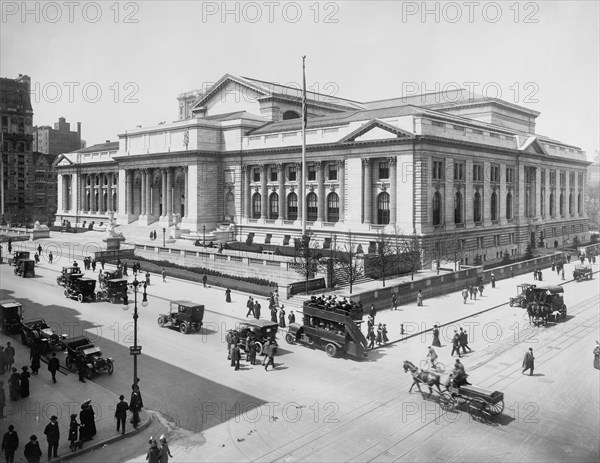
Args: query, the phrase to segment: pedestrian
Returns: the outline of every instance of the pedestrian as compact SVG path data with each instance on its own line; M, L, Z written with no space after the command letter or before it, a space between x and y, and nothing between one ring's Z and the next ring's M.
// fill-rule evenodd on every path
M12 242L11 238L9 238L7 247L8 251L8 254L12 254Z
M463 351L463 353L466 353L466 349L468 349L472 353L472 349L468 346L468 335L466 331L465 332L461 326L459 336L459 344Z
M148 270L145 275L145 282L146 286L149 286L150 284L150 274Z
M247 308L247 311L246 318L250 315L252 315L254 318L254 302L252 296L249 296L248 300L246 304Z
M79 382L86 383L85 378L87 371L87 363L85 358L81 354L77 359L77 368L79 380Z
M253 365L255 365L256 361L257 347L256 343L253 337L251 337L250 340L247 353L247 361Z
M150 463L160 463L161 453L161 451L156 440L151 437L149 442L150 446L150 447L147 453L146 460Z
M432 368L436 369L435 361L437 360L438 356L435 350L432 346L428 346L428 352L427 357L429 360Z
M12 373L9 379L9 389L10 397L11 401L17 401L20 396L20 375L17 371L17 369L13 367L12 369Z
M46 436L48 444L48 460L51 460L53 458L60 458L57 454L60 437L59 425L57 421L58 419L56 415L52 415L50 419L50 423L47 424L45 428L44 433Z
M422 290L419 290L417 294L417 306L423 306L423 301Z
M0 374L2 374L2 375L7 371L6 364L6 357L4 351L4 346L0 346Z
M534 280L537 280L537 271L538 273L537 267L535 270L534 268L533 274Z
M387 344L385 343L389 342L389 338L387 334L388 332L386 324L383 324L382 331L382 338L383 344Z
M227 287L225 293L225 299L227 303L231 303L231 291L229 287Z
M30 395L29 384L29 379L31 375L30 374L27 366L23 366L22 371L20 375L20 395L22 398L26 398Z
M369 314L372 318L374 323L376 315L376 310L374 304L372 304L369 311Z
M567 255L567 262L570 263L571 259L571 255L569 252Z
M534 360L535 358L533 354L533 349L530 347L528 351L526 353L524 357L522 368L523 367L522 375L523 373L524 375L527 370L530 370L530 376L533 375L534 367Z
M254 316L256 320L260 319L261 311L261 306L258 300L256 300L256 302L254 305Z
M50 250L48 257L49 263L52 264L53 262L53 255L51 251Z
M129 406L132 413L132 420L130 421L133 425L136 430L140 422L139 413L143 407L143 403L142 398L139 387L135 383L132 387L132 392L130 400L130 404Z
M463 302L465 305L468 297L468 295L469 293L467 288L465 287L462 291Z
M231 365L233 368L234 366L236 371L239 370L241 357L240 343L236 343L238 344L232 344L230 352L231 361Z
M38 265L40 261L40 259L38 254L37 251L34 255L35 264Z
M163 283L166 282L166 272L164 268L163 268L161 273L162 277Z
M265 363L265 371L267 371L269 365L271 365L274 370L275 368L274 359L276 352L276 345L275 345L273 340L269 340L267 345L266 348L267 359L268 358L266 365Z
M124 395L119 395L119 401L116 406L115 413L115 418L117 422L116 429L118 433L120 430L123 435L125 434L125 426L127 414L127 410L129 410L129 405L124 399Z
M207 276L205 273L202 278L202 282L205 289L207 286Z
M38 244L37 251L40 256L42 255L43 248L42 248L41 244Z
M484 287L483 283L480 283L478 289L480 294L480 298L482 297L483 293Z
M278 321L277 316L278 312L276 307L274 305L271 309L271 321L275 323L279 322Z
M288 316L288 325L295 323L295 316L293 312L294 311L290 311L290 312Z
M70 444L69 448L74 452L77 447L77 443L79 440L78 435L79 437L79 430L81 426L77 421L77 414L70 414L70 420L68 438Z
M39 463L42 455L42 452L40 448L38 440L36 435L31 435L30 440L25 446L24 451L24 455L28 463Z
M153 231L150 231L149 236L150 240L153 240Z
M538 270L538 279L539 281L543 281L542 274L542 270L540 270L542 269Z
M168 463L169 459L170 458L168 457L173 458L166 438L164 434L159 437L161 455L160 458L160 463Z
M383 341L382 332L382 328L383 328L381 323L379 323L377 329L376 339L376 343L377 343L379 347L381 345Z
M14 425L8 425L8 431L4 434L1 447L5 455L6 461L8 463L14 463L14 455L19 445L19 440L17 432L14 429Z
M600 370L600 343L596 340L596 345L593 351L594 356L593 367L596 369ZM0 409L1 411L2 404L0 403ZM3 391L0 391L0 394L3 394ZM1 402L2 399L0 395L0 401ZM1 388L1 383L0 386Z
M41 357L39 344L35 342L34 342L31 347L30 354L31 365L30 365L32 372L33 375L37 375L41 364L40 361Z
M514 276L514 273L513 268L511 265L509 268L511 278L515 277Z
M84 442L93 439L97 432L95 421L95 413L91 405L91 399L87 399L81 406L81 410L79 415L81 426L81 441Z
M370 349L374 349L374 345L376 337L375 333L374 332L373 326L370 326L369 329L367 336L367 340L369 340L369 343L368 348Z
M4 351L5 357L5 361L6 369L9 370L11 369L14 363L15 351L14 347L11 344L11 342L7 342L6 347Z
M104 271L105 264L106 262L103 256L100 261L100 266L101 264L102 271Z
M284 328L286 327L285 318L286 313L283 307L283 305L279 313L279 326L280 328Z
M6 405L6 396L4 388L4 381L0 380L0 419L5 417L4 413L4 409Z
M434 324L433 330L432 331L433 335L432 346L439 347L441 347L440 339L439 338L439 329L437 324Z
M554 260L552 260L551 267L551 271L555 271L556 264Z
M459 335L457 330L455 330L454 335L452 341L453 348L452 349L451 356L454 356L454 352L455 354L455 351L459 358L461 357L460 350L460 340Z
M395 293L393 293L391 298L392 304L392 310L397 310L397 294Z
M56 383L56 372L59 370L60 364L55 352L53 352L51 357L48 362L48 370L51 372L53 383Z
M495 288L495 275L493 271L491 274L491 284L492 288Z

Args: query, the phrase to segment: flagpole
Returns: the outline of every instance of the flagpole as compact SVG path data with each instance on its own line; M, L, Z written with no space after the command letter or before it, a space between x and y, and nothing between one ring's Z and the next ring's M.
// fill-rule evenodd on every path
M306 96L305 62L306 54L302 58L303 88L302 111L302 155L301 170L299 190L301 201L301 216L302 236L306 235L306 214L307 210L306 203L306 196L304 193L306 182L305 175L306 177L306 125L307 119Z

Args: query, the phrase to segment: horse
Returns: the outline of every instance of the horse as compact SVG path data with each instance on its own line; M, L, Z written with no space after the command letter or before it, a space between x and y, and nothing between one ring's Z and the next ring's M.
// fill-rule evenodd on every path
M442 392L440 385L440 375L427 371L418 368L411 362L405 359L403 366L404 372L410 371L413 378L413 383L409 390L409 394L415 385L417 386L418 390L422 393L420 386L421 382L425 384L429 387L429 396L433 392L432 388L434 385L441 394Z

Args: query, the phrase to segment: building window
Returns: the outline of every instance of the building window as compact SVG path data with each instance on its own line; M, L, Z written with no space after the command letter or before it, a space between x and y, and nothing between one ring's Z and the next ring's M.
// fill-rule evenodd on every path
M441 195L439 192L435 192L433 196L433 218L432 218L434 227L435 226L437 226L441 224L442 211L442 206Z
M387 192L383 192L378 195L377 202L378 213L377 224L389 224L390 220L390 197Z
M338 174L337 165L333 164L329 164L328 167L328 178L331 182L332 181L338 180Z
M560 217L564 217L565 215L565 201L564 192L561 192L559 200L559 209Z
M296 193L291 193L288 195L287 206L287 219L290 220L297 220L298 216L298 198Z
M497 197L497 193L494 191L491 196L490 203L490 212L491 220L495 222L498 218L498 210Z
M308 181L315 181L316 179L316 166L314 165L309 165L308 168Z
M512 193L508 192L506 196L506 219L510 220L513 219L513 202Z
M575 180L575 173L571 172L570 174L569 172L569 183L570 187L574 186Z
M444 165L443 161L433 161L432 179L435 180L443 180L443 175Z
M506 170L506 182L509 183L514 183L514 168L510 167L507 167Z
M272 193L269 198L269 218L272 219L278 219L279 217L279 195L276 193Z
M454 165L454 180L457 181L464 181L464 163L459 162L455 162Z
M542 217L545 218L545 189L541 189L540 194L540 212Z
M482 220L481 207L481 194L477 190L474 195L473 204L474 222L481 222Z
M509 244L514 244L515 242L515 233L509 233L508 236L509 240Z
M484 246L484 241L483 237L477 237L476 240L476 246L478 249L482 249Z
M379 162L379 179L388 179L389 177L389 163L386 161L382 162Z
M313 191L307 195L307 221L316 221L318 216L318 203L317 196Z
M260 218L261 214L261 194L259 193L255 193L252 198L252 216L255 220L256 219Z
M278 171L277 167L271 167L270 170L270 181L273 182L277 182L278 180Z
M572 191L569 195L569 215L574 215L574 194Z
M462 195L459 191L455 194L454 209L454 220L455 224L462 224L463 222L463 214Z
M555 198L554 191L551 191L549 199L549 207L550 217L553 218L554 218L555 214Z
M339 222L339 196L335 192L331 192L327 198L327 222Z
M476 182L482 182L483 180L483 166L478 164L477 164L473 166L473 181Z
M256 182L260 182L261 178L260 172L260 168L254 168L253 171L253 181Z
M495 183L499 183L500 181L500 168L501 167L492 165L490 168L490 181Z
M540 181L542 185L545 185L546 183L546 173L545 169L541 169Z
M577 209L578 215L582 216L582 193L580 192L578 193L577 202Z
M290 166L288 169L288 180L291 181L296 181L297 179L297 167L295 166Z
M561 187L565 187L566 185L566 173L564 172L560 172L560 185Z

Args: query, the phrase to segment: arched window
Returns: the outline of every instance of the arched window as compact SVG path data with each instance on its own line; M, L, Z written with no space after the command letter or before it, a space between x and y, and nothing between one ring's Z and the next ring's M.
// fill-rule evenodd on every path
M306 196L307 204L307 221L316 221L318 214L318 203L317 196L313 191Z
M377 224L389 224L390 220L390 197L387 192L383 192L378 195L377 202L377 209L378 213L377 218Z
M297 220L298 216L298 198L296 193L291 193L288 195L287 204L287 219L290 220Z
M294 111L290 110L284 112L282 118L283 120L296 119L300 118L300 114Z
M498 220L498 212L497 197L497 193L494 191L491 196L490 207L490 212L491 220L494 221Z
M481 196L479 192L480 191L476 191L474 195L473 204L473 208L474 222L481 222L482 220L481 207Z
M256 219L260 218L261 214L261 194L259 193L255 193L252 198L252 216L255 220Z
M549 204L550 216L551 217L553 218L555 215L555 198L553 190L550 194L549 200Z
M561 192L559 200L559 208L560 216L563 217L564 217L565 213L565 201L564 194L565 193Z
M279 195L276 193L272 193L269 198L269 218L272 219L278 219L279 217Z
M578 215L582 215L582 196L581 192L578 193L577 202L577 209Z
M506 219L511 220L513 217L513 204L512 193L509 192L506 196Z
M463 222L463 204L462 195L459 191L455 194L454 211L454 220L455 224L462 224Z
M439 192L435 192L433 196L433 218L432 216L433 225L436 226L441 224L441 209L442 211L441 202L441 195Z
M327 197L327 222L339 222L339 196L335 192L331 192Z

